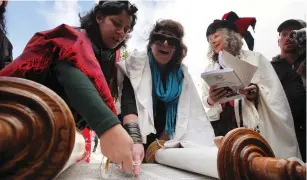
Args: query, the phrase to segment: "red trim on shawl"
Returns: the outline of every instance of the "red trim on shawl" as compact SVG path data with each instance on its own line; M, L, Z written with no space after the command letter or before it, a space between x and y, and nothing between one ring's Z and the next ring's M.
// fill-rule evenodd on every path
M81 70L94 84L101 97L111 110L117 115L116 108L104 75L93 51L92 46L88 38L82 33L70 26L63 24L53 29L36 33L30 40L26 46L22 54L6 67L0 71L0 76L25 77L26 73L33 71L38 74L50 66L54 57L59 60L67 60L75 63L75 66Z
M121 52L120 49L115 52L116 53L115 56L115 61L118 62L120 61L120 56Z
M92 152L91 147L92 140L91 135L91 130L88 128L84 128L86 129L82 130L82 134L85 140L85 151L82 157L75 162L79 162L83 160L87 162L88 163L90 163L91 153Z
M228 102L231 106L232 107L234 108L234 100L232 100ZM225 108L227 102L221 104L222 108L222 109L226 109Z

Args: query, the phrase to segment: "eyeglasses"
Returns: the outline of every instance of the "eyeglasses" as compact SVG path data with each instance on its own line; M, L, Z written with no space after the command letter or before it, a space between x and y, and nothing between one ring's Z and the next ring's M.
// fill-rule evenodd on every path
M179 38L172 36L159 33L153 33L152 37L151 38L154 44L161 45L166 41L167 41L167 42L169 46L169 47L174 49L180 46L180 42Z
M284 32L280 32L280 38L285 38L289 37L291 31L282 31Z
M134 5L132 4L128 1L109 1L101 0L103 1L99 1L99 5L104 7L111 6L115 6L119 7L123 5L126 5L128 8L128 12L132 14L136 13L138 10L138 8Z

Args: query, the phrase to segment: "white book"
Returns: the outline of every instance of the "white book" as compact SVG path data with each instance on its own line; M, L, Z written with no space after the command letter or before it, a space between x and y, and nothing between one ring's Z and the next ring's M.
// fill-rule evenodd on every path
M219 100L219 103L223 103L235 99L240 98L244 96L238 92L241 88L242 89L250 84L253 77L258 68L258 67L251 64L245 61L236 58L236 57L225 51L221 51L219 54L218 62L223 69L214 70L205 72L200 75L208 85L209 87L213 86L217 86L217 88L225 88L229 91L226 97Z

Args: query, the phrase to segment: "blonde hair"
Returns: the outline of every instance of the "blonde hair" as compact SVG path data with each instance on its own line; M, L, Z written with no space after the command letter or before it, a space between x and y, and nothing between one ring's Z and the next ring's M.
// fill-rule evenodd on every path
M243 45L242 38L242 36L238 33L234 31L224 28L223 28L216 30L222 32L222 39L224 50L235 56L239 56ZM211 58L213 62L217 62L218 60L218 54L213 51L212 44L210 40L210 36L208 37L209 41L209 50L207 55L210 60Z

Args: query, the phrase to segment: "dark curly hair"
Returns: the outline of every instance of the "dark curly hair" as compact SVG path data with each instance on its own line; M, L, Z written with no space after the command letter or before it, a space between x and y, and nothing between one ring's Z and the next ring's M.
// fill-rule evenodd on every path
M161 20L157 21L150 33L149 38L149 42L147 46L147 51L151 51L151 46L153 43L153 34L158 32L162 30L168 31L175 34L180 41L180 47L176 49L175 53L172 59L169 64L172 67L178 65L180 65L182 62L187 53L187 48L182 39L184 35L184 29L182 25L178 22L168 19L164 19L166 20Z
M4 2L3 2L0 7L0 28L1 34L4 34L5 36L6 32L5 17L5 15L4 15L6 11L5 4Z
M135 26L137 18L136 13L138 9L128 1L99 1L99 3L89 12L84 16L82 18L80 14L79 15L81 26L81 28L86 30L88 36L92 42L99 46L99 45L104 44L101 42L101 38L99 30L99 26L96 20L96 15L100 15L103 17L113 15L119 15L123 10L127 12L128 15L132 16L132 20L130 32L132 32L134 26ZM126 45L126 41L130 38L126 38L123 42L118 45L114 50L117 50Z
M135 13L139 10L138 9L128 1L99 1L99 3L89 12L86 15L82 17L79 15L82 30L84 28L87 34L87 35L92 42L93 43L100 48L103 48L103 44L104 44L101 39L100 31L99 26L96 20L96 16L98 15L103 17L113 15L119 15L122 11L126 11L128 15L132 16L132 21L131 25L130 32L132 32L134 25L135 27L137 17ZM117 71L116 66L114 61L112 66L112 73L111 71L112 76L110 80L110 90L112 95L115 100L117 100L118 96L118 90ZM114 52L124 46L126 46L126 42L129 38L129 36L113 50L115 51Z

